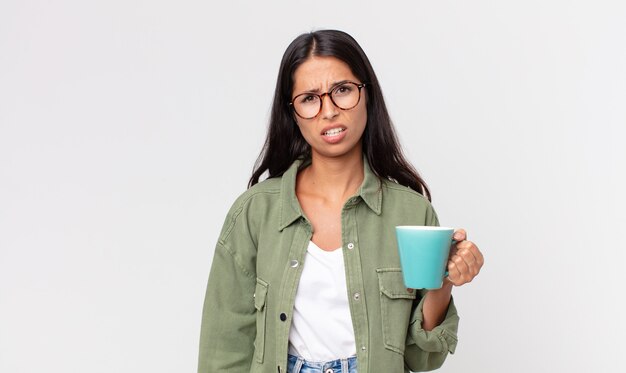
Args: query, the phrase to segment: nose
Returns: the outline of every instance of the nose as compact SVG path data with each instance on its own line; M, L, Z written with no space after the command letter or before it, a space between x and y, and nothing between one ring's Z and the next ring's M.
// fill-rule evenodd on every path
M338 115L338 109L332 101L331 96L327 93L323 95L322 96L322 105L321 110L322 118L325 119L331 119Z

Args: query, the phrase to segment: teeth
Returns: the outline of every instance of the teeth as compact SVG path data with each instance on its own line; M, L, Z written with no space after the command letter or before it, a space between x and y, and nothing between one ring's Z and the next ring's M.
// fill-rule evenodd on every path
M331 136L336 135L344 131L344 129L340 128L334 128L336 129L332 129L325 132L324 135Z

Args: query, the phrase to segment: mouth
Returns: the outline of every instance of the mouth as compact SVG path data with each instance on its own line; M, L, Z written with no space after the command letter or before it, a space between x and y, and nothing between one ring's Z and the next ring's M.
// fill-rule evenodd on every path
M324 141L328 144L332 145L341 143L346 136L347 131L347 127L343 125L335 124L336 125L331 125L324 128L321 132L321 136Z
M346 128L342 126L337 126L339 127L326 128L323 130L321 134L324 136L333 137L333 136L337 136L343 132L346 131Z

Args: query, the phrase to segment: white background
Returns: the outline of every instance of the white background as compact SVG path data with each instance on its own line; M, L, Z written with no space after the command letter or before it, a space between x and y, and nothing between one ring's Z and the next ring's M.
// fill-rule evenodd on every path
M441 372L619 372L626 330L623 282L626 169L626 5L621 1L421 1L399 2L365 1L232 1L215 4L207 1L5 1L0 2L0 373L41 372L192 372L196 369L201 310L214 245L229 206L244 189L263 141L280 58L290 41L302 32L323 28L345 29L359 41L375 67L405 151L429 184L442 225L464 227L486 255L486 265L476 281L454 291L461 318L457 354L450 356Z

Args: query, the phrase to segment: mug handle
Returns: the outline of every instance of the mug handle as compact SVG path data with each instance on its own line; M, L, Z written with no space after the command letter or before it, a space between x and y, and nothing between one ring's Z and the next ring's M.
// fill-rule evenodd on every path
M447 260L446 263L446 267L445 267L446 269L444 274L444 278L447 278L449 276L449 272L447 270ZM451 246L453 245L457 245L455 244L459 242L457 241L453 239L452 238Z

